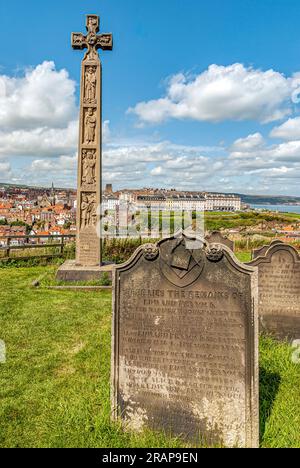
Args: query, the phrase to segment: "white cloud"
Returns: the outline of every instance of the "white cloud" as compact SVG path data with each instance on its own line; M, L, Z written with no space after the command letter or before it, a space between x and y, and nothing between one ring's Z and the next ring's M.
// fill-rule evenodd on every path
M297 118L291 118L281 125L277 127L276 127L271 131L270 136L274 138L279 138L287 140L295 140L300 139L300 117L295 117Z
M299 162L300 164L300 140L296 141L293 141L282 143L271 148L270 152L273 154L274 158L278 160L278 161Z
M164 176L166 173L162 167L160 166L157 167L151 170L151 175L154 176Z
M136 114L141 122L156 124L171 118L180 119L191 119L201 121L215 122L227 120L239 121L244 120L257 120L264 123L281 119L291 113L291 98L293 87L293 78L287 78L282 74L273 70L262 71L237 63L226 67L212 64L207 70L195 77L190 77L181 73L174 76L169 80L166 95L160 99L138 103L134 108L130 108L128 112Z
M240 176L247 175L253 178L253 182L259 192L262 176L270 185L270 181L276 179L281 182L299 178L300 168L300 140L268 145L264 144L252 147L240 145L236 141L230 149L231 151L228 158L228 164L226 168L232 176L236 174ZM248 141L249 137L242 140L237 141ZM271 189L274 187L271 184Z
M103 123L102 127L102 131L103 141L105 143L109 141L111 137L110 125L110 121L109 120L105 120Z
M0 75L0 156L4 157L22 155L20 156L58 157L62 154L75 154L78 136L78 122L74 120L78 114L76 103L75 89L76 83L70 79L67 70L56 70L54 62L45 61L36 67L25 70L24 75L19 77L9 77L5 75Z
M225 152L221 147L215 154L210 148L202 149L196 146L189 146L177 145L167 141L157 143L147 142L143 144L132 142L125 145L111 142L106 145L103 157L103 183L113 183L115 188L154 186L193 190L203 190L231 192L278 193L295 194L299 193L300 161L300 141L296 144L284 143L280 145L246 145L244 151L240 145L239 157L235 157L236 153ZM76 176L77 156L63 155L58 158L36 158L20 177L14 177L15 181L21 183L41 184L50 185L53 179L56 186L76 186ZM244 141L252 141L247 136Z
M168 142L159 142L161 143L139 144L136 143L123 145L113 144L108 144L103 153L104 164L107 168L114 167L123 167L125 171L132 170L132 166L137 167L137 165L144 165L149 163L167 160L171 158L169 150L170 150Z
M283 125L274 129L271 135L290 140L279 144L268 145L260 131L238 139L226 150L221 146L210 147L185 145L177 145L169 141L151 142L119 142L114 140L111 134L109 121L104 121L103 126L104 153L103 158L104 183L111 182L117 187L163 186L194 190L244 191L283 193L299 192L298 185L300 173L300 137L298 133L298 119L291 119ZM75 103L75 85L65 70L57 71L52 62L45 62L34 69L28 70L22 78L0 77L0 180L34 184L50 184L54 180L56 186L76 186L76 177L78 133L77 109ZM229 67L211 66L207 71L194 78L179 74L169 81L167 95L160 100L140 104L132 111L138 114L142 121L159 122L169 118L187 118L206 121L256 119L263 122L286 116L290 111L289 93L296 83L295 77L287 78L271 70L264 72L236 64ZM11 168L8 158L18 157L18 163ZM27 166L23 157L31 158Z
M63 128L67 122L73 119L76 112L75 97L75 82L69 78L68 72L64 69L57 72L54 62L49 61L45 61L35 68L26 69L24 77L9 77L4 75L0 76L0 124L2 129L34 129L38 127L46 127Z
M78 144L78 120L69 122L65 128L38 128L30 130L15 130L11 132L0 132L0 155L10 156L28 156L51 157L57 157L62 154L72 154L76 151ZM109 121L105 121L103 125L103 143L109 141L110 136Z
M241 138L235 141L231 147L230 150L232 152L239 152L252 150L257 149L263 146L264 142L264 140L263 136L259 133L255 133L250 135L245 138Z
M35 173L52 172L61 172L59 171L68 172L73 172L76 170L77 160L77 156L72 157L68 156L62 156L56 159L48 159L34 160L31 164L30 170Z
M10 177L11 177L12 173L11 172L11 167L9 163L5 161L1 162L0 160L0 182L5 182L6 179Z
M34 129L26 130L22 129L9 132L4 132L0 131L0 154L16 156L16 155L29 156L42 156L46 157L53 156L58 156L63 153L72 153L76 150L78 135L78 121L72 121L68 123L66 128L57 128L39 127Z
M57 158L51 158L37 159L33 160L29 166L25 167L23 171L18 171L18 173L13 173L9 179L13 182L23 184L41 186L50 186L53 181L56 187L76 187L77 163L77 155L70 156L64 155Z
M104 152L104 183L109 182L115 184L119 187L133 187L150 186L188 188L197 190L209 183L213 186L213 180L218 172L222 170L224 164L220 157L213 161L208 155L212 153L212 148L204 148L193 146L176 145L167 141L158 143L130 144L124 145L108 144ZM222 149L217 148L219 153Z
M70 79L67 70L57 71L53 62L46 61L34 68L26 69L24 76L16 78L0 75L0 156L35 156L40 158L59 157L62 153L70 156L75 153L78 143L78 109L75 104L76 100L75 91L76 83ZM109 121L105 120L103 124L103 139L105 143L110 137Z

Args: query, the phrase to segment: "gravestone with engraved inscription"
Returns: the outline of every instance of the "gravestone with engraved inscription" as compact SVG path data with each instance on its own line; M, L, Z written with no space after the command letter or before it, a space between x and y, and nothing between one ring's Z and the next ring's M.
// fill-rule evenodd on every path
M139 431L145 428L160 430L182 437L191 442L223 445L227 447L257 447L259 430L258 415L258 335L257 296L257 270L239 263L228 248L219 244L208 244L181 236L160 241L157 245L148 244L139 248L128 262L114 268L113 300L112 377L112 403L114 419L121 419L126 429Z
M291 340L300 338L300 257L298 253L292 246L281 243L274 243L267 251L264 256L260 256L248 264L258 268L259 300L259 312L261 329L279 339L286 339Z
M228 237L223 235L220 231L213 231L205 237L205 239L209 244L218 243L227 246L230 250L234 251L234 249L235 245L233 241L228 238Z

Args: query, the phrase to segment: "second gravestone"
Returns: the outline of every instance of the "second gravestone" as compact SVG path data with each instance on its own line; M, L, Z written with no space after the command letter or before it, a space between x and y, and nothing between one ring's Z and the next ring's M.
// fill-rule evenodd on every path
M115 419L121 418L126 428L136 430L147 428L162 430L190 441L234 447L257 447L259 442L258 399L258 356L257 271L238 262L227 247L215 244L205 247L202 242L196 244L185 237L165 239L156 245L147 245L138 249L130 261L115 268L113 318L112 391L112 402Z
M213 231L205 237L205 239L209 244L218 243L227 246L230 250L234 251L235 245L235 243L228 238L229 237L223 235L220 231Z
M258 267L259 291L259 312L261 327L264 331L274 336L279 339L287 340L300 339L300 257L298 253L292 246L281 243L273 243L267 251L264 256L260 256L248 264L251 266Z
M259 248L253 250L252 255L252 260L254 260L261 256L264 256L270 247L272 247L275 245L280 245L284 244L284 242L278 239L279 240L273 240L269 245L265 245Z

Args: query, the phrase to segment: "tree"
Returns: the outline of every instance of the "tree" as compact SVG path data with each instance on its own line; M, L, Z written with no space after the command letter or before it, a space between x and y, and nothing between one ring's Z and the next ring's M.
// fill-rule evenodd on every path
M69 221L65 221L64 226L63 226L65 230L66 228L66 230L70 229L72 223Z
M11 228L13 226L22 226L26 227L26 234L29 234L32 228L32 227L23 221L20 220L14 221L10 223Z

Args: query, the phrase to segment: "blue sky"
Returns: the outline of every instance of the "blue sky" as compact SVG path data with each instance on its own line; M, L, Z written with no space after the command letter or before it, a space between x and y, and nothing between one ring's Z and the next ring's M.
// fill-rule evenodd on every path
M59 186L75 186L79 81L82 52L71 50L70 32L84 31L84 14L95 13L101 15L101 32L114 32L114 51L101 53L103 66L104 182L112 182L117 188L146 186L173 187L194 190L211 190L300 195L300 124L298 94L300 87L300 2L296 0L108 0L20 1L9 2L1 0L0 9L1 40L0 47L0 180L23 183L50 184L52 180Z

